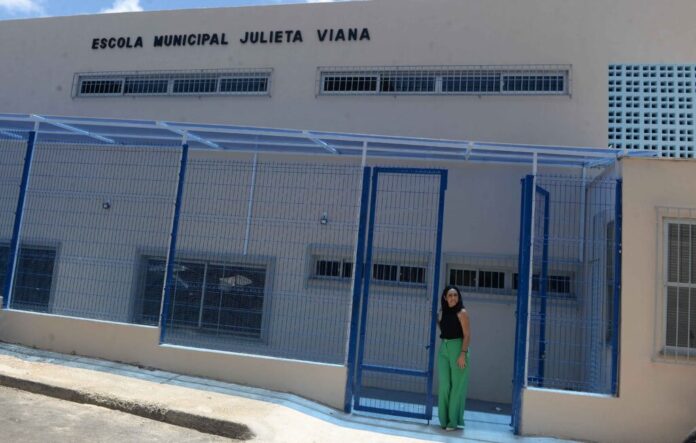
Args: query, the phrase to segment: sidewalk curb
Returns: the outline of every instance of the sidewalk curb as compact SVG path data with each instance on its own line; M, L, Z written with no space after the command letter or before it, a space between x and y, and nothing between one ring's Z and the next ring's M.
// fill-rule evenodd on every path
M92 393L74 389L65 388L44 383L0 374L0 385L25 391L73 402L94 405L170 424L224 437L240 440L250 440L256 436L247 425L208 417L166 407L158 404L142 403L121 399L117 397Z

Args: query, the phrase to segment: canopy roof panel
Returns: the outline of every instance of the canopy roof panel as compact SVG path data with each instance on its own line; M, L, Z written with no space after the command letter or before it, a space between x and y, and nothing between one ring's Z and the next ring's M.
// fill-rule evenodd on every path
M224 150L244 152L274 152L307 155L388 157L393 158L504 163L510 164L533 163L565 167L582 167L605 166L624 156L656 156L655 153L644 151L622 151L609 148L555 146L495 143L472 141L341 133L303 130L145 120L127 120L29 114L0 114L0 139L26 139L29 131L38 131L38 141L60 143L89 143L97 145L126 146L179 146L186 140L192 149Z

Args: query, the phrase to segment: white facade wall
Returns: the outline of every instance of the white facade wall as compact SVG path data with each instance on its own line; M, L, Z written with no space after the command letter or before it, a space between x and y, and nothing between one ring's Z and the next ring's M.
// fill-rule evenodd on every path
M4 60L0 84L9 85L0 96L0 112L16 112L228 123L246 125L522 143L607 146L607 85L609 63L692 63L696 33L691 19L696 13L696 4L688 0L649 1L643 0L526 0L377 0L364 2L236 8L67 17L3 22L0 32L0 59ZM316 96L318 66L378 66L527 65L538 64L571 64L571 96ZM234 68L273 68L271 97L206 97L72 98L73 76L79 72L222 69ZM154 35L202 32L226 33L228 46L152 48ZM303 43L241 45L239 41L246 31L287 30L302 30ZM315 32L319 28L369 28L370 41L319 43ZM93 37L143 36L143 48L91 50Z

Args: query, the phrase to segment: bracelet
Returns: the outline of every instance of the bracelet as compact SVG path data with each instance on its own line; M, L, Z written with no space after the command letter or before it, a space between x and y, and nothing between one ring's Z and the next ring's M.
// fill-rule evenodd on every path
M461 353L463 353L467 354L468 352L468 350L462 350Z

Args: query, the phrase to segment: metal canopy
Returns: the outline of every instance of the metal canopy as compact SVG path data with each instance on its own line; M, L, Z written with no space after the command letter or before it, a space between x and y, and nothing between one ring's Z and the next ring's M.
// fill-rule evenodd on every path
M410 159L485 162L512 164L526 163L564 167L596 167L605 166L624 156L657 156L651 152L621 151L608 148L553 146L493 143L471 141L355 134L214 124L205 124L144 120L128 120L38 115L34 114L0 114L0 139L19 140L27 138L29 131L36 130L41 143L85 143L116 146L179 146L185 138L191 149L224 150L243 152L268 152L311 155L384 157Z

